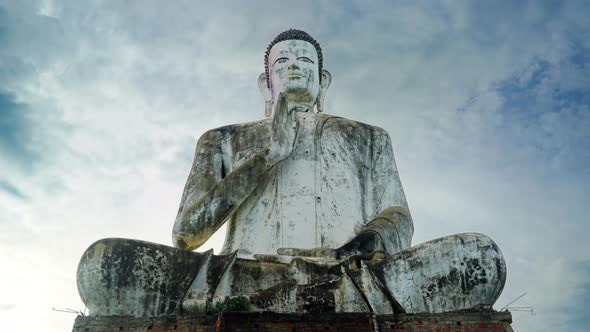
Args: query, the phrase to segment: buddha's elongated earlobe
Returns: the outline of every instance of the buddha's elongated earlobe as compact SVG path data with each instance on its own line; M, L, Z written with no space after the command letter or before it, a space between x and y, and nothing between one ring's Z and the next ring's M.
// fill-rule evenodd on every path
M316 102L317 113L322 113L323 111L323 101L320 101L320 100L319 96Z
M316 102L317 112L319 113L323 112L324 108L324 101L327 90L331 83L332 79L332 75L326 70L322 70L320 74L321 76L320 89Z
M266 117L270 117L272 114L272 100L270 101L265 101L265 115Z
M273 107L272 95L267 81L267 77L266 73L261 73L258 78L258 86L264 98L265 102L265 115L266 117L270 117L272 115Z

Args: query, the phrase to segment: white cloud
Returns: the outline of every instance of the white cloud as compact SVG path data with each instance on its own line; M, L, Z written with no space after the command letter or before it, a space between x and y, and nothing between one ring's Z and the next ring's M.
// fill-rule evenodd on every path
M588 180L588 100L563 105L563 93L589 90L588 61L583 68L571 58L580 54L588 58L587 5L573 1L553 8L546 4L452 2L407 4L351 2L336 7L331 1L300 1L287 11L274 1L253 2L246 9L231 1L199 5L189 1L164 6L160 3L33 1L0 5L9 19L0 30L0 89L11 92L31 110L31 139L40 155L40 163L30 174L13 167L1 175L31 199L24 202L0 191L0 264L12 267L1 279L2 304L11 308L0 312L0 317L16 330L33 311L46 330L70 329L75 316L51 311L51 307L81 309L75 285L75 271L80 254L97 238L118 236L170 244L171 227L197 139L208 128L261 118L264 106L254 80L263 69L262 59L266 45L279 32L290 27L303 28L318 38L325 52L325 66L335 77L328 95L327 112L385 127L391 134L401 175L416 224L415 244L452 233L474 231L486 233L498 242L508 261L508 282L499 307L528 290L523 302L536 308L537 316L514 313L514 329L529 332L569 318L564 308L572 301L573 291L588 277L574 267L588 258L586 214L589 194L583 183ZM520 88L522 104L516 105L506 89ZM219 247L222 232L210 244Z

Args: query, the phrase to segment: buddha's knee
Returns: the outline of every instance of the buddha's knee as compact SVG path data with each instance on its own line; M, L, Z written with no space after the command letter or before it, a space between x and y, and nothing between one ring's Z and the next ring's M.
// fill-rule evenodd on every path
M113 238L99 240L91 245L83 255L78 266L77 283L80 295L92 315L98 316L115 315L142 316L153 316L174 312L197 272L201 264L201 255L192 252L180 250L167 246L136 240Z
M421 244L399 253L386 260L383 266L384 280L392 294L407 312L438 312L467 309L479 304L485 304L492 305L500 295L506 280L506 268L503 256L497 245L488 237L482 234L474 233L462 233L434 240Z

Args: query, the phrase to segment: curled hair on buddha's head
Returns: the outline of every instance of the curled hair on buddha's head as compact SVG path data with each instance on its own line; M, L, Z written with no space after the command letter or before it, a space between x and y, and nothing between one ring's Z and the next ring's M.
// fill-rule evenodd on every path
M271 48L276 44L282 41L291 40L300 40L305 41L311 43L315 47L317 54L318 59L319 79L321 83L321 75L323 67L323 57L321 48L319 43L312 37L306 32L301 30L291 28L283 32L276 36L274 40L270 43L266 50L264 58L265 68L265 72L267 79L269 76L269 65L268 60ZM267 86L270 87L269 79L267 81Z

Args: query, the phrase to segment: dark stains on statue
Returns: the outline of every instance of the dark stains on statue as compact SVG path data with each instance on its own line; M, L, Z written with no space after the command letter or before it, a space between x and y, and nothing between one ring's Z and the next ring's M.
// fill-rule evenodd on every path
M290 265L279 263L267 263L262 265L255 261L237 259L235 264L231 268L232 279L231 294L248 294L252 306L261 310L284 310L288 308L295 309L300 312L311 312L315 313L334 312L336 307L334 293L339 286L342 277L340 265L330 265L309 261L305 259L297 258Z
M428 285L423 285L421 288L421 292L424 297L428 298L442 291L444 288L455 285L460 285L462 294L469 294L477 286L481 284L486 284L488 280L485 269L480 265L480 261L474 258L468 259L464 258L460 265L465 268L462 272L457 268L453 267L447 275L438 278Z
M325 281L327 282L310 285L299 286L297 289L297 298L302 300L298 304L297 312L319 313L330 312L335 312L335 301L334 294L331 290L336 287L335 282L331 281Z
M106 299L105 306L97 309L106 313L117 314L121 311L126 310L127 303L118 303L117 299L121 292L135 294L141 305L133 307L134 316L149 316L158 313L171 313L176 310L184 294L183 290L187 289L204 260L203 256L187 251L179 250L166 246L140 241L133 241L111 238L98 241L89 247L82 259L86 268L78 271L78 288L84 290L96 287L90 280L99 279L107 287L101 292L86 292L94 296ZM95 301L90 296L86 301Z
M484 284L488 282L485 269L482 268L478 259L473 258L471 259L466 259L462 265L466 264L464 275L461 284L461 288L464 294L469 294L471 290L480 284Z
M464 278L461 275L458 269L452 268L448 275L442 277L437 280L429 285L425 285L421 287L421 291L424 297L427 298L432 296L446 287L461 283Z
M250 296L250 303L259 309L268 310L270 311L285 302L289 300L291 293L297 286L295 280L288 280L273 286L254 294Z

